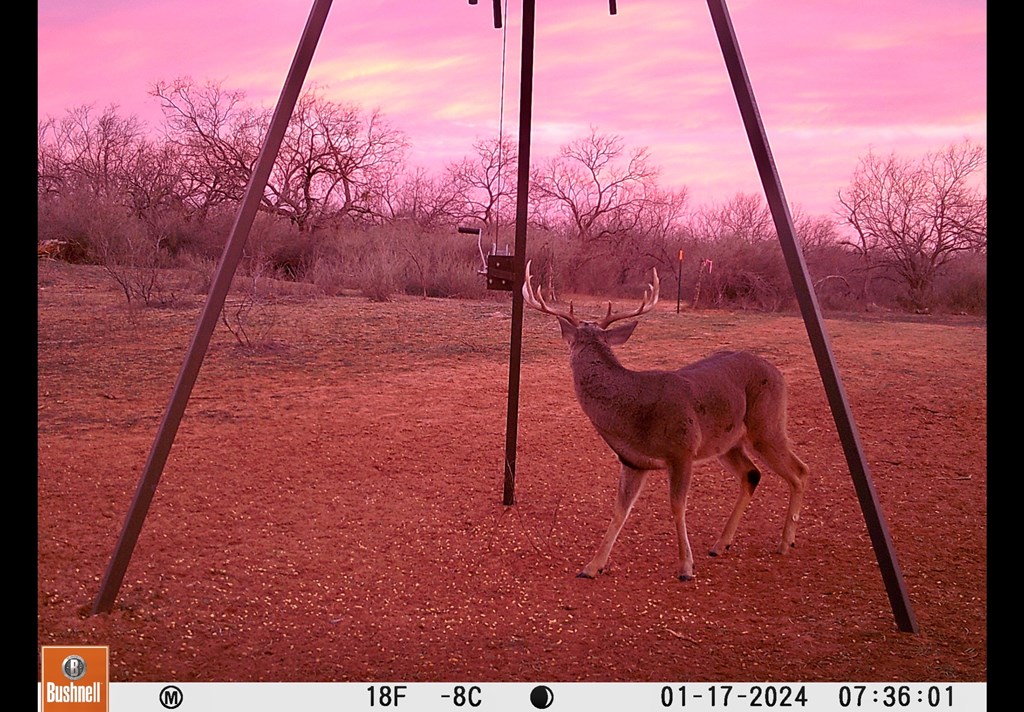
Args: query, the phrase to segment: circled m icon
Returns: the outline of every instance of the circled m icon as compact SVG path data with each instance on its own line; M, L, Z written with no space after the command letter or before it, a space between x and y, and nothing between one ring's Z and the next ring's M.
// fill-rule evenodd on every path
M174 685L167 685L160 690L159 697L159 701L162 707L166 709L176 709L183 703L183 694L180 688Z

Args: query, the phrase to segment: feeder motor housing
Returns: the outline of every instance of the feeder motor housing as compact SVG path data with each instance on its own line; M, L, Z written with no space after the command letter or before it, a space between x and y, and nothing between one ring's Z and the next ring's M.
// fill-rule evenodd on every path
M513 291L515 282L513 259L513 255L502 255L492 254L487 256L487 289L506 291Z

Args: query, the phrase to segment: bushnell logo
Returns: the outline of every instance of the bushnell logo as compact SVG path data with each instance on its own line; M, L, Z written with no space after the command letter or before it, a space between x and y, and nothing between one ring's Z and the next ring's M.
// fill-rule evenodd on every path
M107 712L109 708L109 649L105 646L43 646L41 658L41 681L40 690L41 712L58 712L62 710L78 712Z
M83 658L75 653L66 657L63 662L61 668L64 675L69 681L76 681L81 679L86 674L86 664Z

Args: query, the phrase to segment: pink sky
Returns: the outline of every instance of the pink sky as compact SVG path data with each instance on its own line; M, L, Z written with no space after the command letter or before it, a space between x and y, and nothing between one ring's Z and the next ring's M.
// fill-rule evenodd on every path
M914 158L965 139L986 145L986 2L974 0L731 0L728 5L787 198L795 208L811 214L831 214L858 161L870 151ZM692 205L722 202L740 192L763 194L705 1L695 0L618 0L618 14L610 17L605 0L537 0L532 157L535 164L591 129L620 135L629 147L647 146L665 188L688 188ZM306 0L38 0L38 117L60 116L69 108L92 103L98 110L112 103L156 127L161 118L157 102L147 94L153 82L186 76L245 91L250 103L274 106L313 2ZM307 79L331 99L378 109L411 140L410 164L434 169L468 154L474 141L498 133L503 32L492 27L492 2L469 5L466 0L335 0ZM521 0L508 2L504 131L517 134Z

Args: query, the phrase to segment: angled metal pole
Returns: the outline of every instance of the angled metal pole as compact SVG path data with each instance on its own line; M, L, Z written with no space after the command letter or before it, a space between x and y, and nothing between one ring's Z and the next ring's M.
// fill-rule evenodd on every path
M270 124L265 141L248 184L211 287L210 292L153 444L125 523L101 584L100 591L92 610L93 614L110 611L119 590L190 395L207 350L258 207L331 6L331 0L315 0Z
M708 4L757 167L766 195L832 412L898 628L904 632L918 633L918 628L892 542L863 452L859 436L833 356L818 304L796 236L788 206L774 162L728 11L724 0L708 0Z
M507 506L515 504L515 477L523 323L524 304L522 291L525 269L527 230L532 111L533 73L535 25L535 0L523 0L520 109L518 149L516 226L513 265L515 280L512 296L512 319L510 339L510 352L503 502Z

